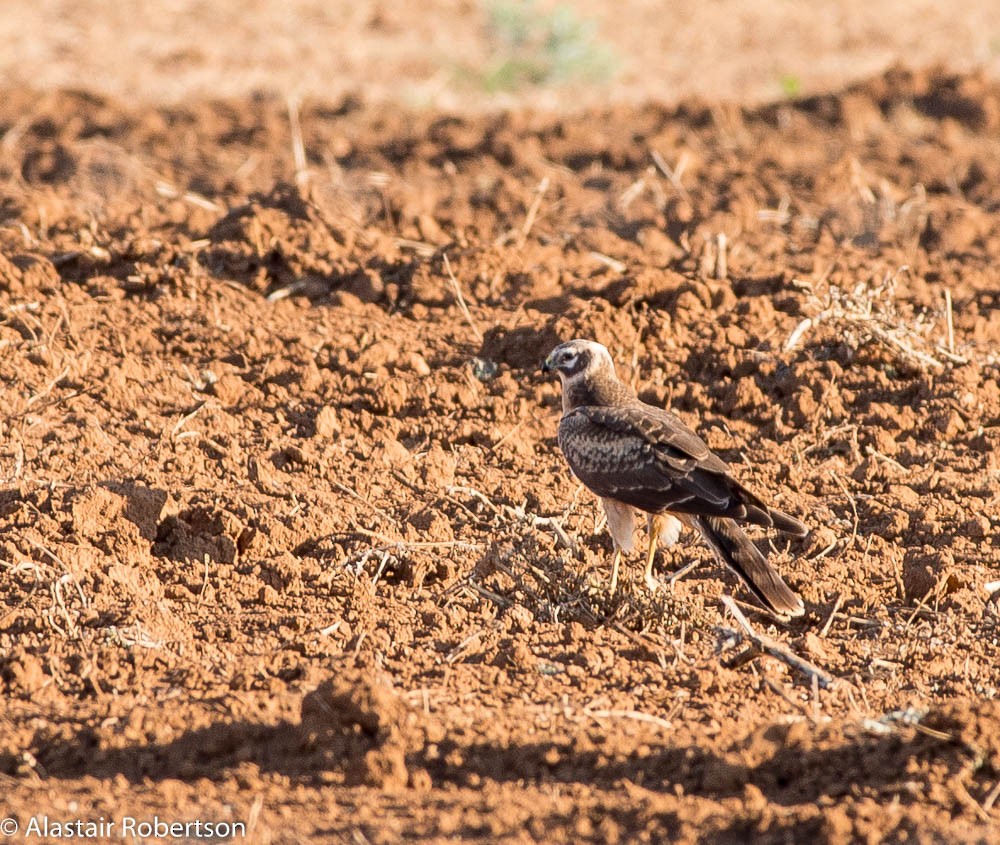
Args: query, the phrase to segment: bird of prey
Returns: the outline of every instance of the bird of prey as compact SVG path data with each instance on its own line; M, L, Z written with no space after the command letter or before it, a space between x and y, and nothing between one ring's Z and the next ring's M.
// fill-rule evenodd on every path
M673 414L640 401L633 389L618 379L610 353L602 344L578 338L559 345L545 358L543 372L557 372L561 378L563 414L558 428L558 442L575 476L602 500L615 548L610 591L615 591L621 554L632 550L635 509L646 513L649 532L645 580L652 591L658 586L651 572L658 538L665 546L677 542L683 525L697 530L721 562L734 572L769 610L784 617L804 614L804 605L740 527L751 523L802 538L809 532L804 523L770 506L734 478L728 465L709 449L705 442Z

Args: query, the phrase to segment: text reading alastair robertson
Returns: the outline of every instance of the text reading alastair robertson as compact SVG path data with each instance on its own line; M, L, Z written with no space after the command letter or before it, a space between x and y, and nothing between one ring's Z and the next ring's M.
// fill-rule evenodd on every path
M22 830L25 839L35 837L42 839L89 839L138 838L230 839L246 836L246 825L242 822L208 821L195 820L189 821L165 821L157 816L147 819L138 819L127 815L116 820L103 818L87 820L80 819L57 821L44 816L32 816Z

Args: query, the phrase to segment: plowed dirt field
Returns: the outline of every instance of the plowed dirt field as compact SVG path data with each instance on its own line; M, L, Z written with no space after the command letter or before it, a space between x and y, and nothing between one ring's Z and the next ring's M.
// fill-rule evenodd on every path
M446 840L580 842L987 842L1000 835L1000 617L986 587L1000 580L1000 86L981 76L895 70L832 93L752 107L689 99L675 107L640 105L557 115L526 110L465 116L307 97L292 125L285 100L267 96L132 105L95 93L7 89L0 101L0 532L0 810L25 830L31 818L243 822L252 842ZM646 401L668 406L698 429L744 482L811 526L806 540L779 543L771 555L808 606L804 618L783 625L766 615L692 537L660 554L661 578L695 559L702 565L655 596L645 591L636 554L616 596L606 590L611 547L595 499L572 479L555 442L560 388L537 369L555 343L575 336L601 340ZM727 593L740 599L754 629L835 678L828 688L770 655L740 662L739 626L719 601Z

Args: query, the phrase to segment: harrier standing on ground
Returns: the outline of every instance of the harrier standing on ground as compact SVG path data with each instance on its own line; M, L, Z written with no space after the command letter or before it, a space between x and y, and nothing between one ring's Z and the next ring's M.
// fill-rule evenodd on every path
M809 532L805 524L771 507L733 478L729 467L689 428L673 414L640 401L632 389L618 379L608 350L596 342L577 339L558 345L543 362L543 372L557 371L561 379L563 414L558 431L558 442L576 478L601 498L615 547L610 590L615 591L621 554L633 549L634 509L646 512L649 532L645 579L651 590L659 586L651 573L658 538L666 546L677 541L683 525L696 529L716 554L769 610L783 616L803 615L803 600L793 592L741 528L740 523L759 525L801 538Z

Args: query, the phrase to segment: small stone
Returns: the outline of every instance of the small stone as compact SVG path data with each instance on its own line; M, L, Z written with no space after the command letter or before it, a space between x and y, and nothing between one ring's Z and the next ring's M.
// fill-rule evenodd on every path
M340 425L336 410L331 406L324 406L317 415L315 421L315 427L316 435L320 437L329 438L340 432Z
M430 375L431 369L424 357L417 353L410 353L403 361L404 366L418 376L423 377Z
M484 382L492 380L498 373L498 366L493 360L476 357L471 360L471 364L473 375L480 381Z
M223 375L208 386L209 392L216 396L223 406L231 406L239 404L246 391L246 382L240 376L231 373Z

